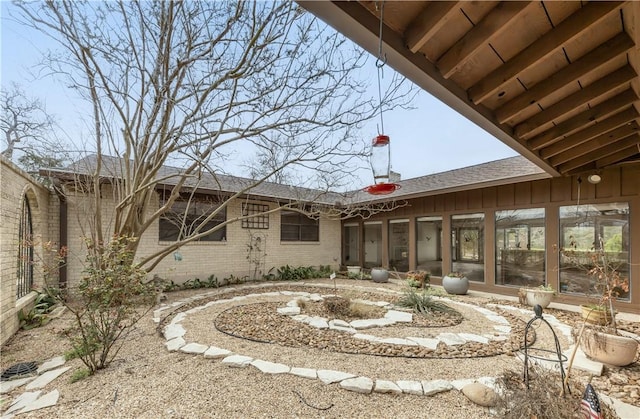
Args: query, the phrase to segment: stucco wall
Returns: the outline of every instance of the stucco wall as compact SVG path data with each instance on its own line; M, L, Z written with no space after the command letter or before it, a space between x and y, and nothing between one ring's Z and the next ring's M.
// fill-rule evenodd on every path
M19 241L19 227L23 200L26 194L31 208L35 247L34 248L34 278L33 287L38 288L43 287L43 277L39 262L45 254L42 247L42 243L49 241L57 242L57 235L58 219L56 211L57 206L56 199L49 190L41 185L32 177L0 155L0 221L0 302L0 344L5 343L17 330L19 325L17 313L23 308L28 309L35 297L35 293L31 293L17 300L17 274Z
M231 275L238 277L259 277L284 265L296 266L311 266L330 265L337 270L339 266L341 233L339 220L320 219L320 240L316 242L280 242L280 212L269 214L269 229L244 229L239 221L227 225L226 242L194 242L186 245L178 250L181 260L176 260L173 254L166 257L150 273L178 283L195 278L205 280L211 275L215 275L220 282ZM73 286L79 279L83 270L82 237L87 234L82 229L88 226L87 214L91 214L93 206L91 200L85 195L74 194L69 191L68 196L69 225L68 232L69 248L73 256L69 257L68 274L69 285ZM156 220L141 238L137 257L141 258L162 249L169 243L159 241L159 224ZM251 234L261 237L260 262L258 268L248 260ZM235 200L227 206L227 219L232 219L241 215L241 203L246 202L266 204L272 210L276 204L272 202L250 201ZM103 224L109 226L112 221L114 201L107 199L102 200ZM109 187L105 186L102 197L110 197ZM157 208L158 203L154 202L149 211Z

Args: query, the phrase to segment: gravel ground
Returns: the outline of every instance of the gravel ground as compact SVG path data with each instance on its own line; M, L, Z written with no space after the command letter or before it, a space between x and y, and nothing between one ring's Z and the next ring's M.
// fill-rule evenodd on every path
M309 417L343 418L376 417L482 418L491 417L487 409L473 404L457 390L441 393L431 397L372 393L367 395L346 391L335 384L327 385L318 380L311 380L286 374L272 375L264 374L252 367L239 369L222 366L220 361L166 350L163 339L158 333L149 313L138 325L110 367L76 383L68 382L72 372L82 366L79 360L68 361L72 370L48 385L43 391L60 390L60 400L55 407L18 416L28 418L186 418L219 417L229 418L266 417L278 418ZM230 336L217 330L213 325L218 314L231 308L233 304L225 304L190 314L182 323L187 330L186 340L218 346L245 355L292 366L319 369L334 369L381 379L415 379L419 380L469 378L495 376L505 369L521 370L522 365L507 349L494 356L451 359L392 357L331 351L317 347L298 347L256 342ZM35 361L42 362L70 349L65 334L72 326L71 316L67 313L43 327L17 333L2 349L0 365L3 370L16 362ZM633 366L622 369L609 369L605 377L597 377L593 380L610 394L618 393L637 406L638 400L627 399L640 383L640 367L637 362ZM459 309L466 320L446 331L466 331L485 326L483 316L469 316L465 310ZM339 281L339 285L362 285L402 290L397 284L374 284L369 281ZM211 290L191 290L168 293L168 303ZM549 310L558 318L570 324L579 321L574 313ZM284 304L290 299L262 297L251 302ZM484 305L488 300L480 297L464 296L456 299ZM20 394L22 389L3 396L0 411L4 411L10 399ZM440 329L409 327L411 332L434 333ZM385 331L391 335L407 333L396 326ZM585 381L585 376L574 370L571 375ZM512 324L528 319L509 318ZM538 333L539 342L545 342L544 333ZM379 291L371 291L373 296L379 295ZM303 290L297 286L286 289ZM257 293L253 290L238 293Z

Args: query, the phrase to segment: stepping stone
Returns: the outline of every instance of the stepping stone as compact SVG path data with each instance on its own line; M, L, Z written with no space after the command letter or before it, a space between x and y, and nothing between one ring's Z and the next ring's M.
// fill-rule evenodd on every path
M308 319L307 324L312 327L314 327L320 329L328 329L329 327L328 322L326 318L318 317L312 317Z
M350 324L347 322L343 320L337 319L336 319L329 321L329 327L333 326L345 328L350 328Z
M305 323L308 321L309 317L308 315L301 314L299 315L295 315L291 317L293 320Z
M437 345L441 342L437 339L428 338L412 337L408 337L407 339L415 342L419 345L427 348L433 350L437 350Z
M38 368L37 373L41 374L45 372L61 366L65 364L66 361L64 356L59 356L51 359L45 362Z
M203 344L195 343L188 343L180 348L179 350L184 353L195 354L203 354L208 348L208 346Z
M379 393L384 393L401 394L402 392L399 386L395 383L391 381L383 380L376 380L374 390L372 391Z
M413 341L407 339L399 338L385 338L380 340L381 343L394 344L402 345L417 346L417 343Z
M359 393L367 394L371 393L373 386L373 382L370 378L366 377L357 377L343 380L339 384L341 388Z
M442 392L451 390L453 388L452 384L448 381L444 380L433 380L431 381L422 381L423 392L425 396L430 396Z
M288 307L299 307L298 302L297 300L292 300L286 303L287 308Z
M56 405L59 398L59 391L56 389L52 391L38 398L38 399L26 406L19 412L20 414L49 407Z
M248 366L253 360L253 358L247 356L239 355L230 355L222 360L222 364L226 365L230 367L239 368L243 368Z
M458 333L459 336L467 341L479 342L480 343L487 344L489 341L489 339L483 336L477 335L478 334L466 333Z
M492 315L487 315L486 317L492 322L504 325L509 325L509 323L507 319L502 316L494 314Z
M451 333L442 333L438 335L438 339L447 345L450 346L460 345L466 343L466 340L458 335L459 334Z
M63 374L67 371L71 369L71 367L66 367L48 371L41 375L31 382L26 386L26 390L30 390L39 389L45 386L58 377Z
M183 337L186 333L186 331L181 324L170 324L165 327L164 334L165 338L167 341L171 340L175 338Z
M348 326L348 327L339 326L332 324L332 321L330 321L329 324L329 329L343 332L351 334L355 334L357 333L356 329L352 328Z
M277 313L283 315L290 316L299 315L301 311L302 310L298 307L288 306L290 307L282 307L277 309Z
M499 332L507 334L511 332L511 327L509 326L503 326L499 325L497 326L493 326L493 328Z
M18 396L13 402L10 406L8 410L4 412L3 417L4 417L10 413L22 409L28 405L34 402L40 395L43 391L37 391L35 392L25 392Z
M459 391L460 391L467 385L475 382L475 379L457 379L459 380L455 380L451 381L452 387Z
M278 363L274 363L262 360L255 360L250 363L262 372L269 374L278 374L287 373L290 371L290 367L286 365Z
M315 379L319 376L317 376L317 371L314 369L304 368L292 367L289 373L293 375L305 378L311 379Z
M218 359L227 357L227 356L231 355L231 351L213 346L210 346L204 353L204 358L214 359Z
M419 395L423 395L423 390L422 385L420 381L416 381L400 380L401 381L396 381L396 383L403 393L408 394Z
M354 338L364 340L375 342L380 342L381 340L382 339L378 337L373 335L357 333L353 335Z
M351 326L356 329L365 329L377 327L381 327L391 325L395 323L393 320L385 318L381 318L379 319L367 319L355 320L350 323Z
M7 381L0 382L0 394L4 394L9 392L16 388L20 387L25 384L28 383L36 378L36 376L31 376L33 377L29 377Z
M169 351L176 351L186 344L186 341L181 337L176 337L176 338L169 340L165 343L165 345Z
M330 384L344 380L350 378L354 378L355 375L344 372L332 370L318 370L317 373L319 379L325 384Z
M180 322L186 318L186 313L182 312L180 313L179 313L175 316L174 317L170 323L171 324L175 324Z
M386 318L394 321L395 322L404 322L411 323L413 319L413 317L412 313L400 311L393 310L389 310L384 316Z
M575 355L572 367L589 373L597 376L601 376L603 372L604 366L602 363L588 359L582 350L579 347ZM568 350L565 351L564 354L569 360L575 346L576 345L571 345Z

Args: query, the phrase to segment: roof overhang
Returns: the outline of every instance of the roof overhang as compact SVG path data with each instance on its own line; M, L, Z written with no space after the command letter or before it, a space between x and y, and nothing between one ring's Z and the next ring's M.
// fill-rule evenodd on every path
M409 2L341 1L297 1L300 5L332 26L372 54L377 55L379 46L380 10L384 4L383 48L390 66L553 176L575 174L640 160L638 55L637 46L640 35L640 2L590 2L568 1L516 2L471 2L413 1Z

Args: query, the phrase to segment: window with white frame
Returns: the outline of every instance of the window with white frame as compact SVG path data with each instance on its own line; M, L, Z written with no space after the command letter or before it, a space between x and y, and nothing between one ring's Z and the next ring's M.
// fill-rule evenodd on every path
M311 218L304 214L293 210L281 210L281 241L300 241L315 242L319 241L319 220Z

